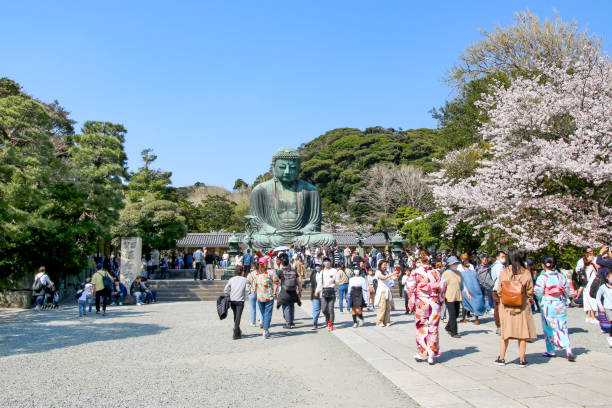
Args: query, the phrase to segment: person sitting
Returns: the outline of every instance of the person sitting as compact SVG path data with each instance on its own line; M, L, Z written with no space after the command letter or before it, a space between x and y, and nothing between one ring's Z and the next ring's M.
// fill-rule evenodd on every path
M156 301L156 296L157 292L154 290L150 290L146 285L147 280L148 279L144 278L141 281L141 285L144 291L145 295L145 303L149 304L150 303L155 303Z
M124 298L127 294L127 290L125 286L120 281L120 280L116 278L113 284L113 288L111 294L111 306L114 306L118 304L121 306L123 305L123 300Z
M142 280L141 276L137 276L133 283L131 284L130 291L130 295L135 297L136 299L136 305L140 306L144 304L144 301L146 297L146 293L143 287Z

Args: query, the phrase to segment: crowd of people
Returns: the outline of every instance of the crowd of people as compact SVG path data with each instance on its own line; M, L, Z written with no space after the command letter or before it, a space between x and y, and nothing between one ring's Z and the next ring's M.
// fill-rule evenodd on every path
M405 314L414 314L417 351L415 360L434 364L441 352L438 333L440 321L446 321L445 329L452 338L461 338L457 323L466 323L470 318L477 326L482 316L492 313L500 343L500 353L494 364L504 365L510 339L518 342L520 368L527 366L526 355L527 344L537 338L533 314L540 312L546 345L543 355L552 359L561 349L570 363L577 359L571 346L567 321L568 307L584 306L587 323L600 322L602 332L609 332L612 318L612 250L605 246L595 259L592 248L585 248L583 256L573 270L561 268L554 256L545 256L536 263L519 250L498 251L494 257L444 254L430 254L427 250L402 251L396 256L373 249L363 257L347 248L288 249L277 252L257 251L253 256L254 270L247 272L242 264L236 267L234 276L225 287L234 315L233 339L241 338L240 321L247 299L250 307L249 323L262 329L264 339L270 338L270 323L275 303L282 308L286 329L295 328L294 307L301 304L304 288L309 286L312 303L312 330L317 330L322 313L327 330L334 331L336 300L341 314L345 310L352 315L354 329L364 325L363 310L376 310L376 326L383 328L391 326L391 312L394 308L393 295L396 285L400 296L404 298ZM612 332L608 337L608 345L612 348Z

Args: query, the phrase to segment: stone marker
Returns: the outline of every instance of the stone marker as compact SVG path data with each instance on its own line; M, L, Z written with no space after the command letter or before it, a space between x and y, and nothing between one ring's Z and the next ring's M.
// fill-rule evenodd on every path
M142 254L142 239L139 237L126 237L121 239L121 263L120 267L121 275L121 280L128 289L132 283L140 273Z

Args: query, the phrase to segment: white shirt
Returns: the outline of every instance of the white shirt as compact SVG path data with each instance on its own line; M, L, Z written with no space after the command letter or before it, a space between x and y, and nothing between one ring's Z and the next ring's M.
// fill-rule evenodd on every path
M321 275L317 274L317 293L321 292L322 288L335 288L338 282L338 271L334 268L329 269L323 269L320 274Z
M505 265L499 261L496 260L492 266L490 271L491 273L491 277L494 282L493 292L498 290L498 282L500 273L505 267Z
M356 287L361 288L363 298L367 301L368 297L368 284L365 278L364 278L360 276L355 276L349 279L349 293L350 295L351 288Z
M43 287L53 285L53 283L45 272L39 272L39 273L35 275L35 279L34 280L40 279L40 282Z

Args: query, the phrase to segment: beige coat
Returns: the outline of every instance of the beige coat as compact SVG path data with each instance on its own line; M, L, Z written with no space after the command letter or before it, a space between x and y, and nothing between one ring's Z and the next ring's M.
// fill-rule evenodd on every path
M523 303L521 307L504 306L500 301L499 308L499 312L501 327L501 335L503 339L535 339L537 336L534 322L529 301L533 296L533 290L534 286L531 274L527 269L523 268L517 278L523 284ZM510 266L500 272L497 291L501 300L502 297L502 282L511 279L512 271Z

